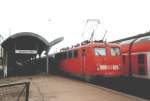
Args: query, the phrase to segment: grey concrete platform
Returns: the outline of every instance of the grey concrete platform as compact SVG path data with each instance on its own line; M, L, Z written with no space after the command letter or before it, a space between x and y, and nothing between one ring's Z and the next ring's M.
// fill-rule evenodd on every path
M14 77L9 79L26 79L30 78L31 83L30 88L30 97L29 101L146 101L146 100L136 97L122 93L105 88L91 84L82 81L76 80L74 80L62 77L50 75L41 75L39 76L18 77Z

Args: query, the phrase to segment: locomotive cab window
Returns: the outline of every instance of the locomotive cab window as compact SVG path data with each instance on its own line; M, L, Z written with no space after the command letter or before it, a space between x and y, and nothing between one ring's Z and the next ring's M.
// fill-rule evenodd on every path
M106 56L106 49L104 48L94 48L95 55L98 56Z
M120 50L121 49L117 48L114 47L110 49L111 53L111 56L120 56Z

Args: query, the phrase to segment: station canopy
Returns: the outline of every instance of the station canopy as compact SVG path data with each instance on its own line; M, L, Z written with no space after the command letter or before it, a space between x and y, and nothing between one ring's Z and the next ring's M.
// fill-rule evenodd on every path
M1 44L5 51L7 51L7 53L11 55L11 56L15 54L15 59L17 60L24 61L30 59L31 57L35 57L38 53L40 56L43 51L47 51L49 49L50 45L50 44L46 39L39 35L31 32L19 32L21 33L17 33L8 37L7 39L2 42L2 44Z
M32 59L36 59L38 55L40 57L43 52L45 51L46 59L46 69L45 69L48 74L49 70L49 59L48 52L50 51L51 47L60 42L63 41L64 38L63 37L59 37L59 38L52 40L54 41L49 42L41 36L37 34L30 32L21 32L10 36L5 40L3 41L1 45L4 51L3 57L5 61L4 71L6 71L13 73L19 72L25 70L19 70L22 69L18 67L26 67L26 64L30 63ZM7 72L5 73L5 77L7 76ZM6 69L7 68L9 69ZM14 69L15 68L17 69Z

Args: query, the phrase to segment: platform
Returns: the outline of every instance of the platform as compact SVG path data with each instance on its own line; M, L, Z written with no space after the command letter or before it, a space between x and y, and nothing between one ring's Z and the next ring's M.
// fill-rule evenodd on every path
M146 100L136 97L122 93L105 88L98 86L85 82L79 80L71 79L68 78L51 75L39 75L37 76L18 77L14 77L8 78L9 80L24 79L30 79L31 82L30 89L29 101L146 101Z

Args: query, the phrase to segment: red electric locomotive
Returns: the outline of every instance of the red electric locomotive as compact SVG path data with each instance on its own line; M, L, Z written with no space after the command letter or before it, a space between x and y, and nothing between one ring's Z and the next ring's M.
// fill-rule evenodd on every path
M147 35L149 34L143 34L129 38L129 40L127 40L120 42L121 48L122 58L124 70L124 74L127 75L129 75L135 77L150 79L150 36Z
M87 41L80 44L82 45L79 45L79 44L73 47L69 48L65 48L61 49L59 53L55 54L55 59L59 62L57 62L59 69L60 70L66 73L77 76L82 77L89 81L91 78L92 77L100 76L109 77L119 76L122 75L122 67L121 69L122 64L120 51L120 47L116 44L112 43L100 42L93 42Z

